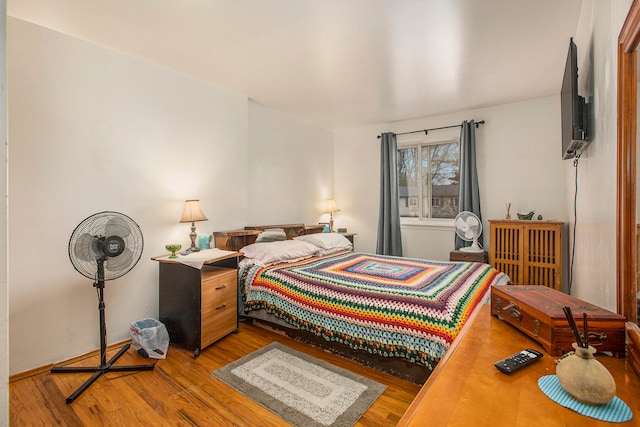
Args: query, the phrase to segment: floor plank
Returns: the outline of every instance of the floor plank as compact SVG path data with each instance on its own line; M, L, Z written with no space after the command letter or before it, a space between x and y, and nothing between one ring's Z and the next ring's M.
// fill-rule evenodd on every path
M40 374L13 382L9 386L10 425L15 426L31 425L96 426L147 425L194 426L280 426L288 424L274 414L242 395L211 375L212 371L275 341L386 385L387 389L360 419L357 426L395 425L419 391L420 386L400 379L253 325L241 323L238 333L229 335L201 352L199 358L193 358L193 351L171 346L167 359L158 360L153 371L134 372L109 372L103 375L71 404L66 404L64 399L92 375L87 373ZM131 347L115 365L133 365L149 363L149 359L141 358ZM99 356L93 356L72 365L75 366L94 366L99 364ZM117 349L108 354L107 359L115 353Z

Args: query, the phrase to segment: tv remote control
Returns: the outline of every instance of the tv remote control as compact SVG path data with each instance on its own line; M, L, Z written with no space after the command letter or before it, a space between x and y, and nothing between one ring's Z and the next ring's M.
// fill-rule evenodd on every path
M510 374L515 371L530 364L539 359L544 355L538 351L531 349L525 349L520 352L515 354L496 363L495 362L495 367L503 373Z

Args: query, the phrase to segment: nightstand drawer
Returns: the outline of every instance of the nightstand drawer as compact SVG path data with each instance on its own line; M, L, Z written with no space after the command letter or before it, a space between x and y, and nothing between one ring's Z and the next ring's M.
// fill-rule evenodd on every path
M233 269L218 267L204 267L202 274L202 303L201 326L201 346L205 347L237 329L237 270Z
M218 267L207 267L202 274L202 302L203 306L213 301L218 301L226 299L230 296L235 297L237 293L237 271L238 270Z
M237 329L237 299L235 294L231 295L227 295L225 298L203 306L202 315L202 327L201 325L202 334L201 339L202 343L202 347L205 347Z

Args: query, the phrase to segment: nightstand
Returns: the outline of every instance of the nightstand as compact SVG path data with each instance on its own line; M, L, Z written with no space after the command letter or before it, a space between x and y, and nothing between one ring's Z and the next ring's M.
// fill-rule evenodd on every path
M349 240L354 247L354 251L355 249L354 240L354 236L358 234L356 233L338 233L340 234Z
M194 350L194 357L198 357L201 350L227 335L238 330L237 305L237 271L239 252L223 251L213 249L189 255L194 259L194 255L202 257L211 254L211 258L205 259L201 269L196 268L165 256L151 258L159 262L159 319L166 327L170 337L170 343Z
M488 253L485 251L479 252L475 252L456 250L450 251L450 261L463 262L469 262L488 263Z
M338 233L340 234L346 238L353 244L354 242L354 236L358 234L356 233Z

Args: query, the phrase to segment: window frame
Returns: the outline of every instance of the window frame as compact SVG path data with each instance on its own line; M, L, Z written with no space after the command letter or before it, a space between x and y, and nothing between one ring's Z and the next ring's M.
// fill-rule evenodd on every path
M418 153L418 159L420 166L420 175L419 179L420 195L418 199L422 198L422 147L425 146L456 143L460 151L459 129L456 129L456 133L449 132L448 136L445 131L434 137L430 135L423 135L417 138L414 134L412 138L402 138L398 135L397 144L397 150L412 148L416 148ZM401 228L426 228L439 229L444 227L453 228L454 224L454 218L422 218L423 209L422 204L419 200L420 213L421 217L400 217Z

